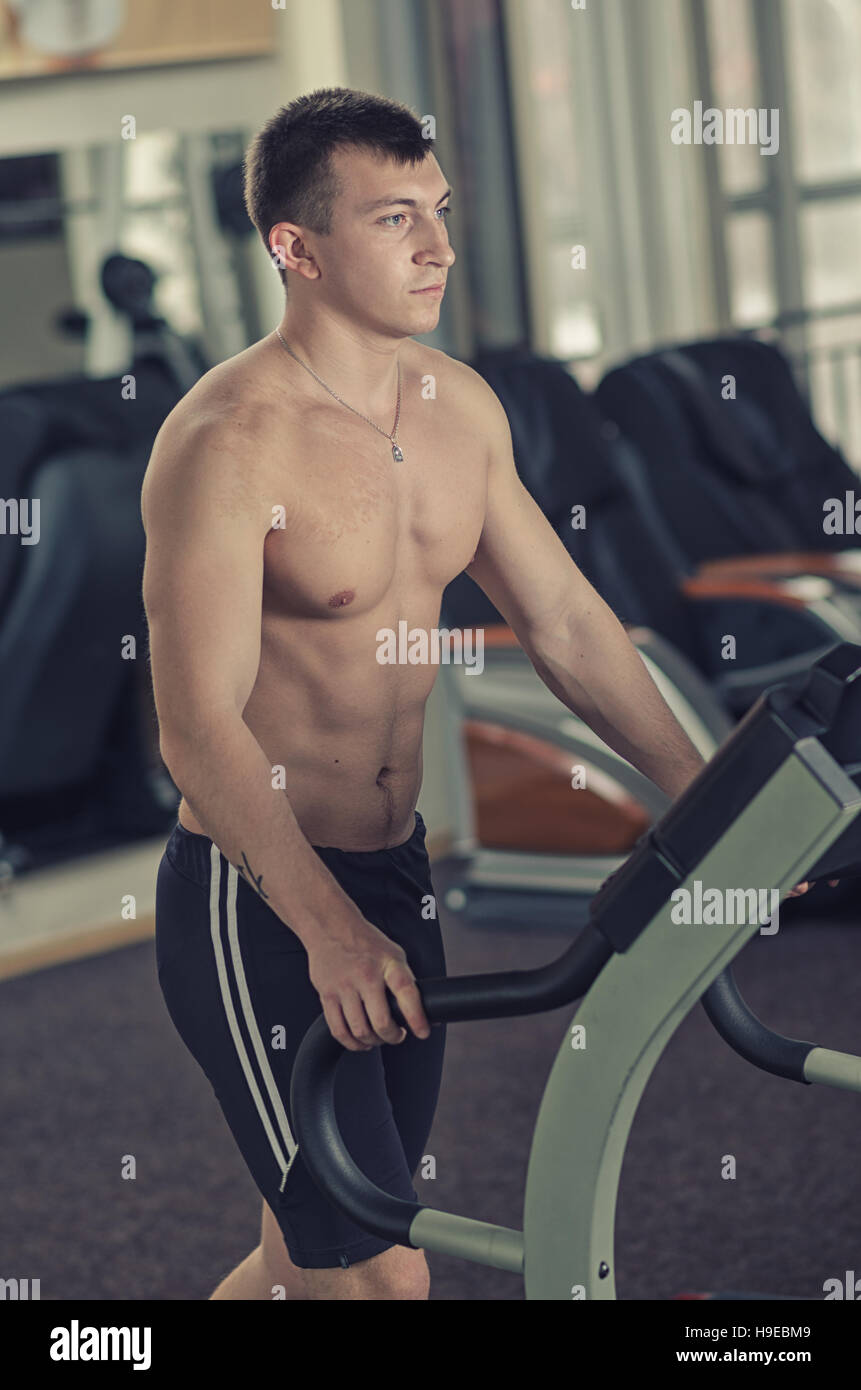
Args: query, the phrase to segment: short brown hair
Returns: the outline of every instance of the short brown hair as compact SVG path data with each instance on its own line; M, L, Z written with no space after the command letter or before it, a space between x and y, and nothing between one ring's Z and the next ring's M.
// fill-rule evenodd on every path
M345 88L328 88L299 97L272 116L253 139L246 152L244 164L244 195L247 212L268 251L271 226L282 221L292 222L320 235L331 233L333 206L341 187L330 160L335 148L356 147L375 151L404 165L420 163L434 145L417 116L405 106L385 98ZM287 270L278 268L283 285L287 284Z

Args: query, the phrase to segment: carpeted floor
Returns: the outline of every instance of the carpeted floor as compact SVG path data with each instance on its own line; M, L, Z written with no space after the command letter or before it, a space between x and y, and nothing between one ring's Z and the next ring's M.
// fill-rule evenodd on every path
M0 1097L4 1141L0 1149L0 1278L40 1278L42 1299L200 1300L257 1243L261 1203L205 1080L173 1031L158 988L151 942L0 985L0 1045L4 1059ZM673 1038L651 1080L636 1118L622 1176L616 1235L617 1293L623 1299L667 1298L685 1289L738 1289L822 1299L824 1281L861 1268L861 1096L847 1092L795 1084L759 1073L724 1046L698 1005ZM450 1026L442 1095L428 1149L437 1161L435 1181L415 1181L431 1206L518 1228L531 1134L547 1074L574 1007L537 1017ZM837 1049L861 1052L861 925L803 922L752 942L737 963L736 977L751 1007L775 1029ZM557 932L471 930L449 914L444 922L449 974L531 967L556 957L567 943ZM521 1300L523 1283L515 1276L431 1253L432 1299ZM721 1161L727 1153L737 1158L737 1179L721 1180ZM434 885L442 898L447 866L435 866ZM134 1181L122 1177L129 1155L135 1163Z

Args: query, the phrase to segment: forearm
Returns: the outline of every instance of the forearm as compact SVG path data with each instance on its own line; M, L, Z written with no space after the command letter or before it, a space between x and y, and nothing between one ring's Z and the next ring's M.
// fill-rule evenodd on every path
M574 629L537 640L529 654L539 675L551 691L574 713L583 719L606 743L674 799L679 796L697 775L705 762L669 708L620 622L598 596L589 613L578 619Z
M174 780L205 831L249 885L307 946L326 931L334 916L350 906L350 900L309 843L297 821L285 791L273 788L273 771L262 748L239 715L203 722L194 730L162 740L162 756Z

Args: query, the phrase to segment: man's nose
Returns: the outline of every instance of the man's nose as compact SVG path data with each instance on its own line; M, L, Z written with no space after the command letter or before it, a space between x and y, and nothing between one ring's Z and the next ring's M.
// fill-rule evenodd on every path
M449 267L456 261L455 253L449 242L447 229L444 222L438 222L435 237L430 239L428 245L420 254L425 260L430 260L442 266Z

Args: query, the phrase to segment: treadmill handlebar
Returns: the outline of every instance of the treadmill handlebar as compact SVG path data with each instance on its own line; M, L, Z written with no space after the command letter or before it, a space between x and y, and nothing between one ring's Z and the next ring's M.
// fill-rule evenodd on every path
M805 1074L805 1061L816 1044L788 1038L769 1029L751 1010L741 995L729 966L715 980L702 997L702 1003L709 1020L725 1042L747 1061L763 1071L808 1085L812 1084Z
M807 670L765 691L695 778L658 821L641 836L630 856L601 886L590 903L590 918L617 952L627 950L677 887L685 880L747 806L765 782L802 740L816 739L861 787L861 697L861 644L843 643L831 648ZM861 873L861 818L857 818L805 872L810 878L855 876Z
M335 1073L347 1051L332 1035L322 1014L310 1027L299 1048L293 1068L290 1091L291 1111L299 1148L311 1176L330 1201L364 1229L387 1240L409 1245L410 1225L422 1208L381 1190L364 1175L351 1158L339 1130L334 1105ZM613 953L611 946L588 923L570 947L555 961L532 970L429 979L418 981L425 1013L431 1026L450 1022L519 1016L547 1011L583 997ZM387 999L393 1019L402 1027L408 1026L395 999L387 989Z
M861 645L843 643L830 650L804 674L765 692L678 800L638 842L628 861L600 887L590 906L590 922L559 960L533 970L418 981L424 1007L430 1026L451 1022L526 1015L559 1007L585 995L612 954L626 951L666 902L673 889L685 879L801 739L823 736L846 714L845 692L861 673ZM365 1230L397 1243L410 1245L410 1226L423 1207L381 1191L357 1168L339 1132L334 1103L335 1073L346 1054L321 1014L310 1027L298 1051L291 1079L291 1109L299 1146L310 1175L331 1202ZM723 1037L756 1064L798 1080L799 1061L813 1046L773 1035L748 1011L727 972L712 985L707 1011ZM408 1027L395 1000L387 991L391 1013L399 1026Z

